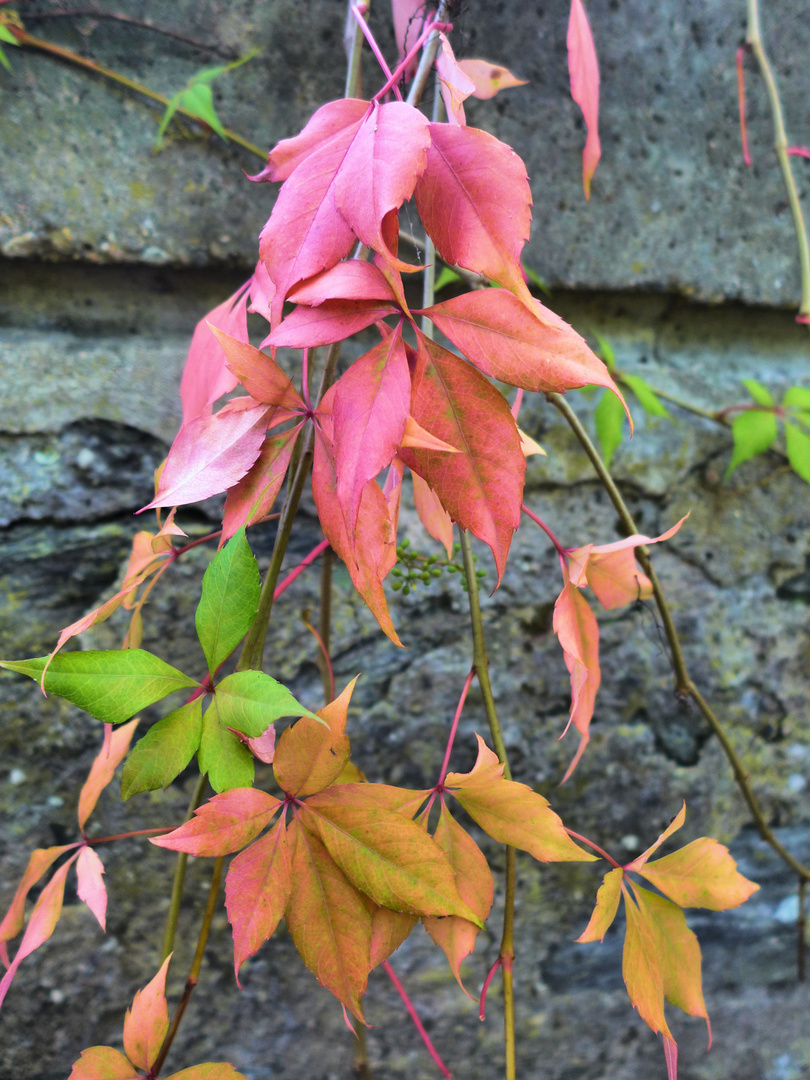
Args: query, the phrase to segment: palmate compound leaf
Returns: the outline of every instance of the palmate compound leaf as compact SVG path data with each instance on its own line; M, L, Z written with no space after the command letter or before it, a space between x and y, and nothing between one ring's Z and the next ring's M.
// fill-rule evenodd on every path
M260 790L244 788L229 791L215 796L196 810L192 818L170 833L150 839L157 846L198 856L220 856L239 851L259 835L283 804L280 800Z
M482 923L486 921L493 901L494 885L491 872L486 859L473 839L454 819L443 802L437 828L434 834L434 840L447 856L454 870L459 894ZM473 950L479 927L466 919L456 916L441 918L423 916L422 922L431 938L445 953L453 973L463 990L468 994L461 981L460 964Z
M301 812L291 826L289 832L296 832L295 851L292 868L292 888L285 912L287 928L304 963L334 996L363 1023L361 1000L366 988L370 964L371 916L364 898L331 856L315 831L301 827Z
M345 730L348 708L356 681L356 677L334 701L317 712L323 723L304 717L283 732L275 750L273 765L276 781L285 793L299 797L310 795L327 788L337 779L349 758L350 746Z
M539 861L593 861L595 857L576 845L566 832L559 817L551 809L547 800L526 785L504 779L502 765L480 736L476 736L478 743L478 756L473 769L467 774L448 773L445 783L449 791L479 826L496 841L528 852Z
M244 530L240 530L214 557L203 575L201 597L195 613L196 630L212 676L233 651L248 631L256 615L261 585L258 566L245 536Z
M401 448L400 456L407 466L426 481L452 519L486 543L492 550L500 582L514 531L519 526L525 466L516 424L505 399L483 376L462 359L418 333L418 354L412 377L413 386L411 408L414 419L431 433L460 451L454 454L423 449Z
M149 652L139 649L122 650L92 650L58 654L51 660L44 677L44 691L64 698L103 722L117 724L129 719L137 712L179 689L198 687L198 683ZM0 666L21 673L39 682L49 657L20 661L0 661Z
M121 796L125 800L138 793L166 788L184 770L199 747L202 735L202 698L198 697L182 706L154 724L135 745L125 763L122 779Z
M423 915L459 915L481 926L480 920L459 895L452 866L443 851L422 827L391 806L399 799L423 799L426 793L379 790L379 785L347 784L333 787L312 797L300 811L301 825L319 836L331 856L355 887L379 905L397 911Z
M108 739L105 737L103 746L92 763L88 776L80 792L77 811L79 828L83 830L86 822L95 807L101 792L111 781L117 767L126 755L139 720L135 719L113 731Z
M233 932L235 973L238 984L240 967L245 960L254 955L275 930L287 907L293 889L293 861L298 832L295 824L288 830L282 817L263 837L240 853L230 864L226 880L226 907Z

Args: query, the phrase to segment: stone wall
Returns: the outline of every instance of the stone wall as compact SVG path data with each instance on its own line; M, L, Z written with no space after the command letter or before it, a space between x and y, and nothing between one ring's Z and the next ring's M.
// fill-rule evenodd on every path
M12 74L0 72L0 379L0 656L47 653L60 630L113 591L159 462L179 423L177 385L194 322L248 275L273 192L243 181L255 160L230 145L174 134L160 155L150 152L155 126L150 108L91 76L31 52L8 48ZM610 339L622 368L708 410L745 399L739 379L754 376L777 391L808 380L808 337L791 316L799 286L790 220L772 153L766 101L754 77L749 94L755 168L745 172L739 159L733 54L745 27L741 2L590 3L603 72L602 161L587 205L580 190L581 126L566 92L565 2L530 5L470 5L457 21L465 53L507 62L530 85L469 109L468 118L512 144L528 161L536 218L526 260L552 286L551 306L584 333ZM685 838L718 835L762 890L738 911L690 919L703 944L705 988L716 1044L706 1057L700 1023L675 1016L683 1077L796 1080L810 1070L806 988L795 983L795 882L755 833L720 749L696 713L676 701L660 626L650 604L600 616L603 676L590 747L570 784L555 787L574 749L556 740L568 717L567 677L550 619L560 579L555 556L540 532L519 531L503 585L484 602L495 689L517 778L546 795L571 826L632 857L687 802ZM783 842L808 861L810 516L808 488L772 453L723 480L731 446L725 429L674 407L672 422L637 416L637 436L616 453L614 472L643 530L655 536L690 509L688 525L654 555L696 680L720 712ZM119 1042L124 1009L155 969L173 864L168 854L133 840L105 852L111 901L106 939L73 893L53 940L23 965L7 1000L0 1079L63 1078L83 1046ZM565 1080L640 1080L664 1074L660 1045L631 1010L621 982L620 934L590 948L571 944L586 922L598 879L589 867L541 867L527 857L519 861L518 962L520 1075ZM333 656L339 684L362 672L349 719L355 758L371 779L419 787L433 782L469 656L464 596L452 576L392 603L405 652L383 638L340 570L337 575ZM335 1002L303 967L282 930L243 971L244 992L235 988L225 911L218 914L199 989L168 1065L177 1069L206 1058L230 1060L252 1080L328 1080L351 1076L351 1042ZM264 146L297 130L319 103L342 92L342 2L121 2L113 9L237 51L263 44L263 54L215 86L222 121ZM76 794L100 741L96 722L8 673L0 675L0 904L8 901L31 848L73 840ZM538 399L525 404L521 423L550 453L529 461L526 500L569 545L617 538L615 515L568 430ZM437 1044L459 1078L485 1080L500 1069L497 990L484 1026L425 934L418 930L393 959ZM181 43L119 22L64 19L28 23L30 29L170 94L210 58ZM200 662L189 628L209 552L198 549L177 565L147 611L145 645L192 671ZM403 1080L436 1075L386 978L375 974L367 997L374 1076ZM307 703L320 703L315 651L299 612L318 606L316 570L291 588L268 644L267 666ZM762 12L768 47L777 63L788 124L799 142L806 111L810 34L798 3L780 0ZM163 795L139 796L124 808L112 790L99 803L98 826L108 833L180 820L195 780L188 772ZM193 864L171 990L180 990L207 891L207 866ZM482 704L473 689L457 745L458 768L471 765L475 732L486 728ZM498 910L465 971L474 991L497 951ZM320 539L310 500L287 556L291 566ZM117 647L123 626L117 618L82 639L86 647ZM213 527L216 501L181 517L193 536ZM429 551L411 507L404 507L402 534ZM273 537L258 529L250 539L264 568ZM590 425L595 399L576 393L571 402ZM383 3L372 14L387 46ZM52 11L56 5L32 2L24 14Z

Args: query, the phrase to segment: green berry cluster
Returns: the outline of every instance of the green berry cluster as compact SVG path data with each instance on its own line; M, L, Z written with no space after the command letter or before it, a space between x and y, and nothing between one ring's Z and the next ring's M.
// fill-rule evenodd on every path
M394 591L401 591L403 595L407 595L421 583L428 584L431 580L440 578L445 570L452 574L460 574L463 587L467 590L467 579L463 564L457 560L460 549L460 543L453 546L453 559L441 559L434 554L427 556L411 547L410 540L406 538L397 547L398 564L392 570L393 583L392 587ZM475 576L479 580L486 576L486 571L478 569ZM472 556L477 563L477 555Z

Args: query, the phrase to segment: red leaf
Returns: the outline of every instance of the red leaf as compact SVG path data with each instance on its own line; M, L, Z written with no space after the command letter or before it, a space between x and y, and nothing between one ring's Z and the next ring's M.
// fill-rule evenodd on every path
M40 895L33 909L18 949L12 961L0 982L0 1007L3 1002L21 961L42 945L52 935L61 914L67 871L79 855L74 855L56 871Z
M532 200L524 163L510 147L480 129L444 124L430 124L431 145L427 153L427 165L415 188L415 196L420 217L443 260L481 274L514 292L527 303L534 304L525 282L520 264L520 253L529 235Z
M247 474L235 485L228 490L225 502L220 547L243 526L250 526L270 512L284 481L300 426L294 428L279 435L267 436L259 456Z
M579 590L567 580L555 604L553 619L553 628L563 649L566 666L570 674L571 692L570 722L580 733L580 742L575 755L561 782L565 782L575 769L589 741L589 727L593 712L595 698L601 679L598 654L599 650L598 625L591 609Z
M572 0L568 28L567 41L571 95L582 111L587 131L586 143L583 153L583 185L586 199L590 199L590 183L601 155L598 131L599 90L599 72L596 52L587 16L581 0Z
M490 63L484 60L470 58L458 61L458 65L461 69L473 82L475 86L472 96L481 99L488 99L493 97L501 90L512 87L526 85L527 81L516 78L507 68L497 64Z
M339 136L361 120L368 110L369 102L359 99L343 98L328 102L316 111L298 135L279 141L269 154L265 170L249 179L256 181L285 181L299 165L331 139Z
M212 332L213 328L218 328L241 341L248 341L246 315L247 295L247 285L243 285L230 297L211 311L198 322L193 335L182 377L180 391L183 408L183 425L197 417L210 414L212 405L218 398L234 389L236 381L226 365L224 355Z
M453 522L449 515L442 505L438 497L424 480L415 472L411 472L415 507L425 530L445 548L449 560L452 554L453 536Z
M398 52L398 60L402 61L407 53L416 44L424 26L426 11L426 6L424 0L392 0L392 11L395 35ZM405 80L413 77L418 61L418 56L404 73Z
M184 851L196 856L218 856L238 851L249 843L262 831L282 805L279 800L258 789L240 787L215 796L196 810L194 817L170 833L150 839L154 845L177 851Z
M268 417L273 408L248 398L242 398L230 403L213 416L199 416L181 428L171 448L161 476L158 496L144 510L160 506L171 506L197 502L224 491L235 484L246 475L260 454L264 440Z
M412 195L418 178L425 169L427 149L431 142L430 126L426 118L417 108L405 102L393 101L381 105L374 101L351 143L335 179L335 197L339 210L355 234L366 246L384 254L393 265L409 270L408 264L401 262L387 244L383 232L383 220L387 214L398 209Z
M562 392L587 385L604 386L624 401L607 368L595 355L581 336L553 312L533 299L529 305L520 302L512 293L497 288L465 293L436 305L422 312L485 374L512 385L539 392Z
M112 780L117 767L126 755L139 720L137 718L114 729L110 736L109 741L105 738L102 748L94 760L87 778L80 792L78 806L78 827L83 830L86 822L95 807L101 792Z
M135 994L131 1009L127 1010L125 1018L123 1039L125 1052L132 1063L138 1068L148 1071L156 1059L169 1027L168 1009L165 994L165 985L168 968L171 958L171 953L163 963L159 971L146 987Z
M411 408L414 418L432 433L459 450L458 454L416 449L400 449L400 457L428 483L451 518L489 545L493 552L500 582L514 531L519 526L525 464L515 422L503 397L483 376L463 360L419 333L418 354L414 371Z
M31 853L26 869L18 886L11 904L0 924L0 942L5 942L15 938L23 928L25 915L25 901L30 890L62 854L78 846L77 844L72 844L44 849L36 849Z
M304 963L329 990L359 1019L363 1021L361 998L367 985L371 934L371 917L362 896L336 864L318 838L299 826L296 821L298 835L292 873L292 891L285 913L288 930Z
M385 300L394 302L396 298L394 292L383 274L378 267L362 259L347 259L298 285L289 292L288 299L294 303L316 306L328 300L348 299L359 300Z
M250 301L249 312L259 314L269 322L271 321L271 307L276 290L265 265L260 260L257 264L249 288Z
M403 437L410 409L411 385L408 363L400 325L394 333L356 361L336 384L332 404L333 438L336 478L336 492L350 531L355 526L362 494L366 484L390 464Z
M289 378L273 359L250 345L213 328L212 329L224 352L228 367L255 401L272 405L291 412L304 411L305 405Z
M450 453L460 453L458 449L434 436L420 425L409 415L406 420L404 431L400 446L408 448L435 450Z
M418 915L393 911L387 908L374 906L372 917L372 927L370 949L370 969L373 970L391 956L407 938L418 920Z
M307 153L294 169L282 187L271 215L260 236L260 256L268 271L276 289L271 307L272 325L278 324L286 295L294 285L334 265L349 253L355 238L351 228L337 208L335 200L335 179L362 122L360 118L348 120L355 106L343 110L348 123L312 149L307 145Z
M262 343L276 347L304 348L315 347L340 341L372 325L387 316L399 313L393 305L374 300L327 300L315 307L300 305L293 310Z
M94 1046L83 1051L80 1057L74 1064L68 1080L140 1080L140 1074L136 1069L120 1051L108 1046Z
M99 923L103 931L106 931L107 892L102 877L104 873L104 868L100 858L92 848L85 846L80 851L77 862L78 894L79 898L84 901Z
M287 830L282 817L266 835L242 852L231 862L226 879L226 908L233 931L235 976L239 983L239 969L244 961L256 953L264 942L272 935L284 913L292 891L292 865L297 833L295 829Z

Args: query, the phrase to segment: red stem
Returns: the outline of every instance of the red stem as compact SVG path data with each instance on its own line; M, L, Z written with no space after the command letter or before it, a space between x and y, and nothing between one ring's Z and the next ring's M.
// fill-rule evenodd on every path
M524 504L522 504L522 511L544 531L555 547L560 556L564 557L566 553L566 549L561 544L554 534L547 525Z
M479 1020L485 1021L485 1009L486 997L489 986L495 974L502 964L503 958L499 955L495 962L491 968L486 978L481 991L479 1007Z
M565 831L573 838L589 846L599 854L615 868L622 869L622 867L603 849L596 844L580 834L564 826Z
M276 587L273 599L277 600L279 597L306 568L310 565L330 546L328 540L324 539L311 551L299 565L294 568L280 584Z
M87 846L92 846L124 839L145 836L153 836L163 834L174 831L177 826L168 826L155 828L139 830L98 838L86 838L85 842Z
M307 629L311 632L318 644L326 666L329 678L330 690L329 702L333 701L335 697L335 678L333 668L329 654L322 637L318 630L305 618L302 621Z
M365 21L358 5L354 4L351 7L352 13L371 48L390 84L392 78L392 74L384 58L374 37ZM402 101L402 96L397 86L393 84L393 89L398 100Z
M382 89L374 95L374 100L381 99L392 87L401 101L401 96L397 88L400 79L416 55L421 49L427 39L433 31L448 32L452 29L453 24L438 21L434 21L425 27L414 45L410 49L391 75L389 72L389 79Z
M460 718L472 681L475 676L475 669L471 668L465 681L454 717L451 728L438 782L435 790L441 790L448 771L450 757Z
M746 120L744 60L747 49L744 45L738 48L736 56L736 63L740 127L744 164L749 167L752 165L748 144Z
M437 1067L445 1078L451 1078L452 1074L440 1057L434 1046L402 984L387 960L382 963L384 968L400 996L410 1017L418 1031L430 1055Z

